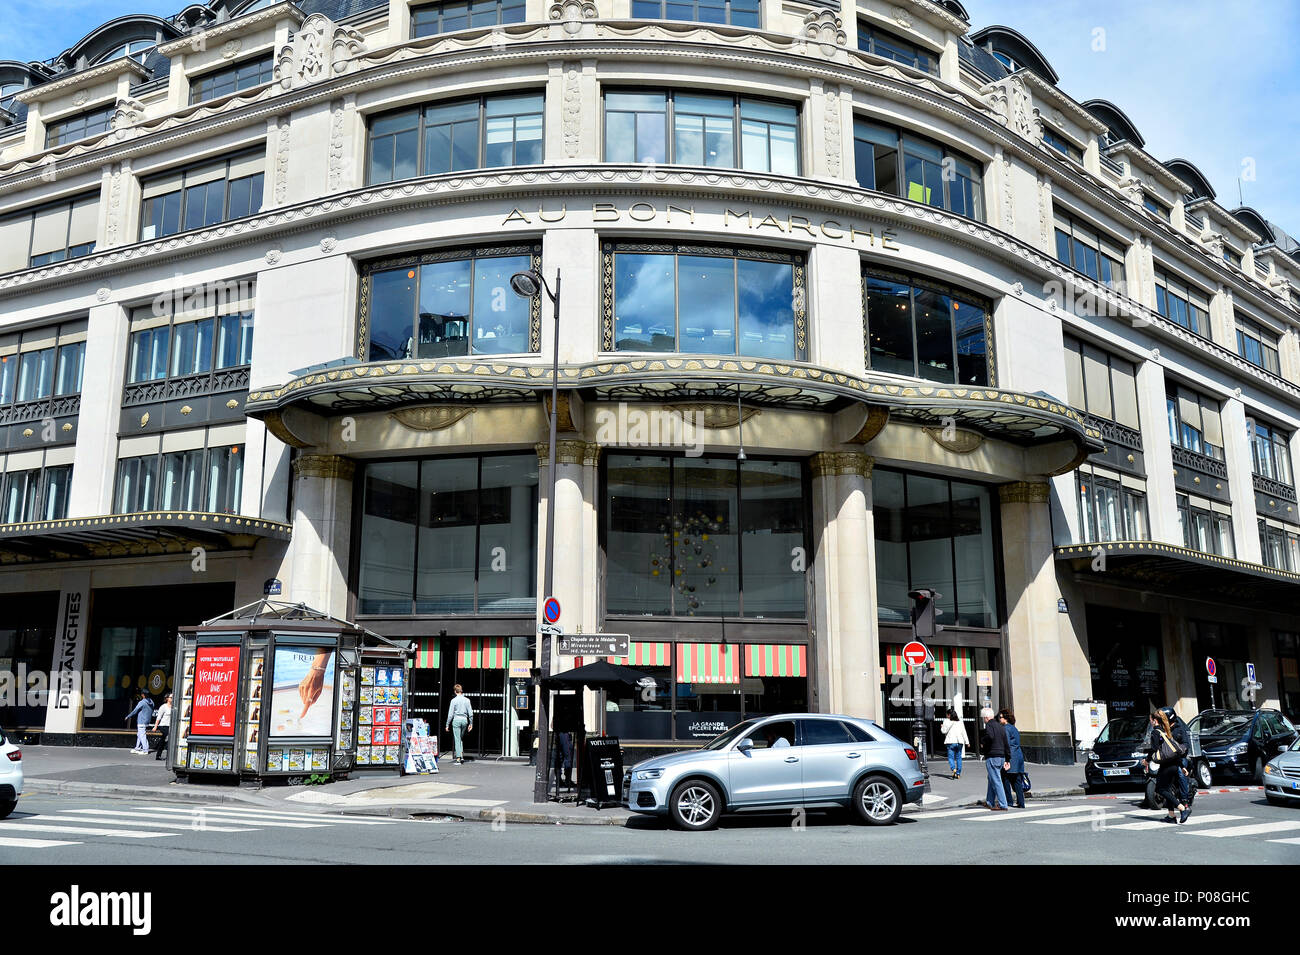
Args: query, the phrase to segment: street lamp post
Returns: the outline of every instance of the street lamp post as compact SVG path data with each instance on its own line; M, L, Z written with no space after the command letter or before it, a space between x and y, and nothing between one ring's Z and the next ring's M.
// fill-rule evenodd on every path
M516 294L530 300L544 289L552 304L554 325L551 398L549 422L547 516L546 520L543 600L553 595L555 514L556 508L556 457L558 402L558 375L559 311L561 276L558 267L553 291L538 271L516 272L510 279L511 288ZM533 796L535 804L547 802L550 761L549 717L547 693L538 683L538 747ZM541 632L540 674L543 679L551 674L551 640L549 632Z

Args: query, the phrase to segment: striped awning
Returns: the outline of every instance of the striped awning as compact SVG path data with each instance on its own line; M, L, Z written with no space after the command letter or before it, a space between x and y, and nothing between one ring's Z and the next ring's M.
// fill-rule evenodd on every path
M938 647L932 649L936 673L941 676L953 676L968 677L974 675L973 650L969 648L959 647Z
M608 657L607 662L632 666L655 666L670 667L672 658L671 643L665 642L629 642L629 652L627 657Z
M740 684L739 661L740 656L737 646L733 644L695 643L677 643L677 681L683 683L730 684Z
M460 638L457 656L457 668L462 669L507 669L508 637L484 637L482 638Z
M745 675L753 677L807 677L807 647L802 645L751 645L744 646Z
M421 637L418 642L414 659L414 668L437 669L441 664L440 637Z
M886 645L884 649L886 662L885 670L888 675L906 675L910 673L910 669L902 658L903 645Z

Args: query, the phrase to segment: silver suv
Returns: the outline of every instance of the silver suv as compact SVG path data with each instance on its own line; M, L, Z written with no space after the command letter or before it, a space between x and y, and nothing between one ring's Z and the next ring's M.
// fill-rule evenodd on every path
M868 719L826 714L783 714L744 721L698 749L657 757L636 764L624 776L623 805L635 812L668 817L681 829L701 831L714 828L724 813L804 807L809 808L851 807L864 822L878 826L895 822L904 804L922 800L924 782L915 751Z

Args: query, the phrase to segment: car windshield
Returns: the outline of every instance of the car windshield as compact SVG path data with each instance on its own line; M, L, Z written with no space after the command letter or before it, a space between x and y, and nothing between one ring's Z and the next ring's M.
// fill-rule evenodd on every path
M1199 715L1194 722L1193 731L1198 732L1201 737L1230 736L1242 734L1247 730L1254 716L1253 712L1208 712Z
M1122 718L1109 721L1102 730L1097 739L1098 743L1110 743L1142 740L1146 732L1148 720L1140 718Z
M740 736L756 725L757 720L747 720L733 727L712 740L701 749L706 750L722 750Z

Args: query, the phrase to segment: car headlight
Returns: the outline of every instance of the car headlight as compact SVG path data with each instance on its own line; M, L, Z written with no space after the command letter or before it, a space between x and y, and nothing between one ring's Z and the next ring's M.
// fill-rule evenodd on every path
M1264 767L1264 773L1270 775L1277 775L1281 773L1271 762Z
M1099 758L1097 752L1090 751L1087 755L1088 761L1094 761Z
M648 780L657 779L662 776L662 769L648 769L644 770L637 770L634 775L635 780Z
M1230 757L1238 756L1244 754L1248 748L1247 742L1240 742L1229 747L1226 751L1226 755Z
M1146 753L1142 751L1134 751L1129 755L1133 758L1140 759L1145 758Z

